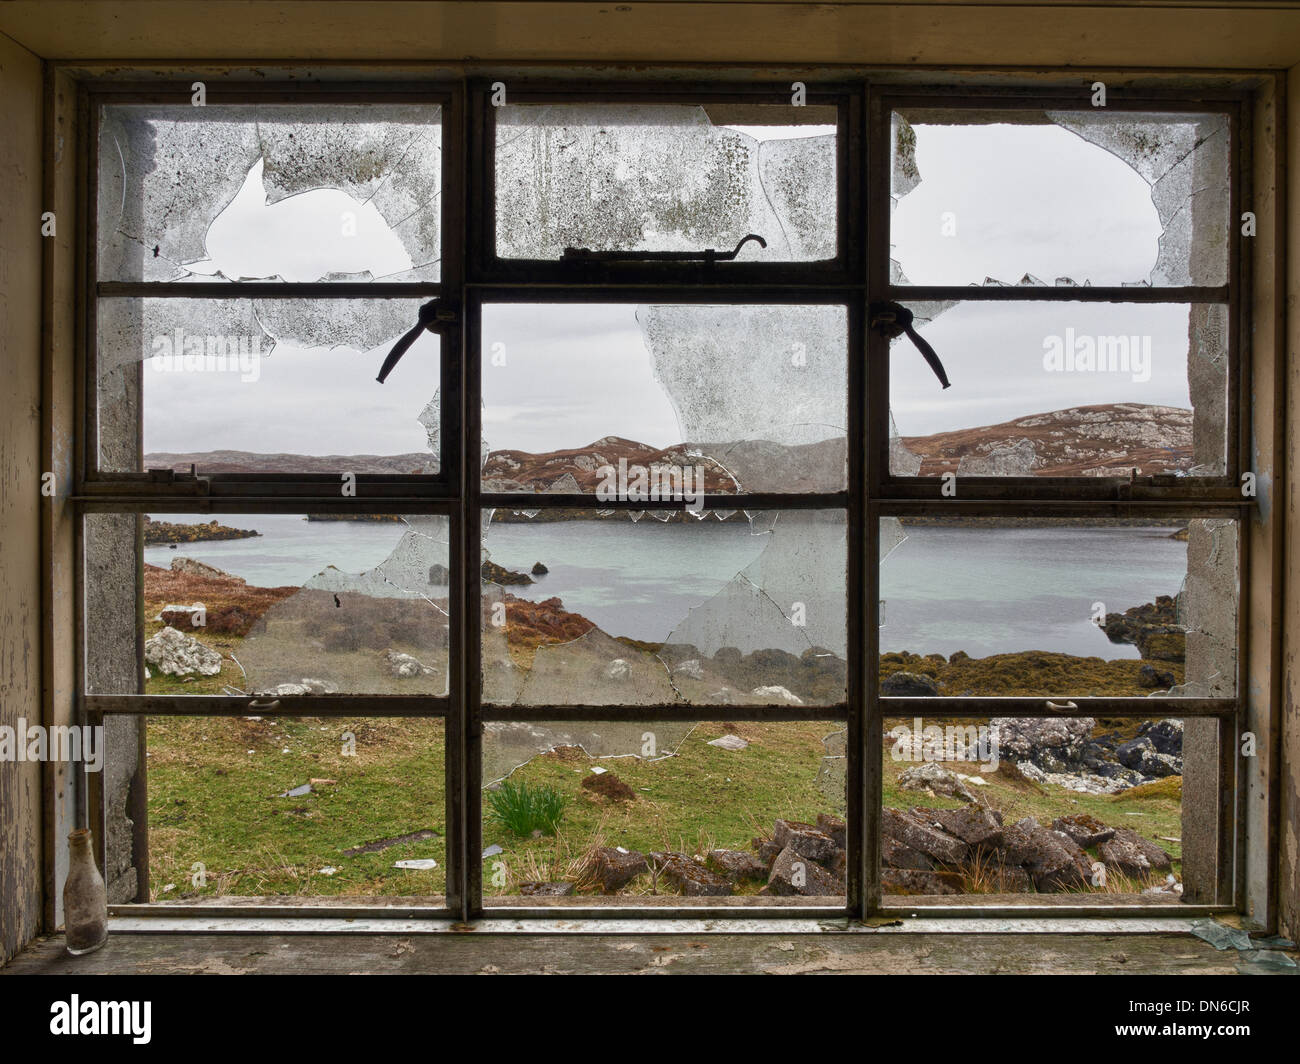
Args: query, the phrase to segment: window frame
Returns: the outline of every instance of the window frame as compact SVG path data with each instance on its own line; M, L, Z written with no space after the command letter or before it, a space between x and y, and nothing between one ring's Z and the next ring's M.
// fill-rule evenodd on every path
M201 905L187 912L255 917L358 914L470 919L484 915L513 918L870 917L918 907L881 896L879 866L883 723L891 708L932 718L959 706L982 717L1003 706L1024 717L1054 717L1039 699L895 699L879 695L879 518L931 512L977 515L1028 513L1089 517L1233 517L1238 519L1237 679L1231 699L1177 699L1178 714L1220 720L1220 781L1235 798L1220 810L1219 889L1212 904L925 905L925 915L1196 915L1237 910L1244 896L1243 773L1232 753L1245 724L1244 662L1247 658L1248 516L1256 506L1236 486L1249 454L1249 249L1230 227L1228 283L1215 293L1229 303L1227 476L1145 484L1117 478L962 478L962 498L938 500L938 479L892 477L888 467L888 341L867 326L870 301L940 298L935 287L889 285L889 116L896 101L917 100L932 106L1084 108L1086 87L1023 90L981 84L973 90L868 77L808 83L808 101L838 103L839 256L830 263L544 263L496 258L494 239L492 78L476 75L463 82L261 84L209 82L214 102L441 102L443 109L442 276L439 282L262 284L269 297L414 295L450 298L461 311L460 329L442 334L442 470L436 477L357 477L357 498L339 500L334 474L215 474L198 480L97 471L94 378L96 296L159 294L159 282L98 282L94 208L98 102L189 103L190 85L83 83L79 86L79 334L75 513L77 532L77 699L82 721L95 725L111 714L245 715L250 701L209 696L87 695L84 683L83 517L98 512L284 513L323 508L357 512L444 513L451 515L451 628L449 698L426 715L446 718L447 908ZM481 509L522 505L525 497L479 490L481 307L511 301L814 302L843 304L848 315L848 444L846 491L821 496L769 494L728 498L728 508L843 508L847 519L848 689L844 705L791 714L791 706L731 707L729 720L843 719L847 727L848 887L845 906L485 906L475 852L481 852L481 733L484 720L557 719L555 707L484 708L478 686L480 582ZM576 102L747 102L790 94L786 87L727 75L630 82L616 76L573 82L532 71L508 89L510 102L565 100ZM1223 110L1231 115L1231 219L1249 199L1250 95L1221 89L1134 92L1112 88L1110 110ZM1192 302L1188 289L959 287L954 297L967 301L1052 299ZM416 716L401 696L323 696L295 696L259 714L290 716ZM1150 699L1077 699L1079 716L1103 708L1109 717L1151 717ZM102 780L91 779L87 799L104 861L106 853ZM660 707L661 719L716 720L719 707ZM591 497L527 495L528 508L592 505ZM219 282L213 296L262 295L255 282ZM609 719L619 707L565 708L566 719ZM680 502L604 502L602 509L681 508ZM132 904L118 911L177 914L175 906ZM181 295L197 295L198 284L183 283ZM147 846L141 888L147 898Z

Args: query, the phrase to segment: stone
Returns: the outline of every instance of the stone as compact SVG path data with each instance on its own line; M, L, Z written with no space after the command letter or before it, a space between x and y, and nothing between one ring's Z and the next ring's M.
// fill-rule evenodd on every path
M1081 813L1057 818L1053 821L1052 830L1068 835L1080 848L1090 849L1114 837L1115 829L1107 826L1089 814Z
M897 781L902 790L928 792L937 795L952 797L971 803L976 801L974 795L964 783L953 772L936 762L930 762L908 768L901 773Z
M892 838L882 835L881 840L881 848L882 864L889 868L920 870L932 870L937 866L933 858Z
M830 837L837 848L847 849L847 824L843 819L829 814L819 813L816 819L816 827Z
M613 659L605 669L605 675L607 679L615 681L626 681L631 677L632 671L631 665L624 659Z
M698 659L691 659L682 662L673 669L673 674L685 677L694 680L704 680L704 675L701 663Z
M1100 844L1098 854L1109 870L1115 871L1131 878L1144 878L1154 873L1167 872L1172 868L1170 855L1155 843L1146 839L1130 828L1117 828L1112 838Z
M886 696L901 697L935 697L939 694L937 682L928 675L906 671L895 671L881 681L881 693Z
M547 882L529 881L520 884L520 892L523 896L546 897L557 897L573 895L575 889L574 884L569 882Z
M386 649L383 653L385 660L389 667L391 675L397 678L409 678L433 674L434 669L424 665L413 656L390 649Z
M882 892L888 894L915 895L951 895L965 893L965 881L961 875L954 872L886 868L881 870L881 882Z
M966 843L926 824L917 818L896 809L884 808L882 812L881 830L882 835L946 864L959 864L969 856L969 848Z
M837 845L828 834L809 824L778 819L774 824L773 842L781 849L791 849L799 855L818 862L829 860L833 855Z
M221 670L221 655L193 638L167 625L146 641L144 649L146 663L165 675L182 677L195 675L208 676L218 675Z
M549 574L549 568L539 561L534 564L531 570L533 576Z
M670 852L653 852L648 855L658 877L678 887L684 896L723 896L732 894L732 884L730 880L710 870L683 854Z
M1115 752L1116 759L1124 766L1140 773L1145 777L1158 778L1181 774L1182 770L1181 758L1158 751L1150 737L1143 735L1119 746Z
M1002 841L1003 827L987 808L977 805L955 810L929 809L910 809L911 815L960 839L971 847L982 846L996 848Z
M990 729L997 739L1000 758L1018 763L1029 762L1048 773L1065 773L1077 769L1091 743L1091 734L1097 724L1093 718L1079 717L1075 718L993 718L990 722Z
M787 847L781 850L773 863L767 886L768 893L783 896L832 897L838 896L841 889L835 876L810 859Z
M783 686L773 685L756 687L751 691L751 695L764 700L769 703L782 703L794 705L803 705L803 700Z
M237 577L220 569L189 557L179 556L171 560L170 567L171 571L202 577L236 581L241 584L247 583L244 579Z
M448 567L440 563L434 563L429 567L428 574L428 583L435 585L447 585L450 581L450 572Z
M1172 672L1157 670L1154 666L1144 663L1139 667L1138 682L1141 687L1151 689L1167 689L1172 687L1177 683L1176 678Z
M782 848L769 838L753 838L751 844L755 850L760 861L764 863L765 869L769 869Z
M1140 728L1140 734L1151 742L1155 750L1159 753L1178 757L1182 757L1184 729L1183 721L1179 719L1163 719Z
M1034 889L1033 881L1028 872L1021 868L1001 865L987 871L988 885L994 893L1032 893Z
M1091 863L1083 852L1068 835L1044 828L1031 818L1027 818L1005 828L1001 850L1006 865L1023 867L1032 878L1036 889L1042 892L1057 892L1068 888L1087 885L1091 874Z
M713 850L708 853L706 858L708 866L714 871L733 881L744 879L764 880L769 874L770 863L757 855L743 851L723 850Z
M736 735L728 734L707 742L708 745L731 751L740 751L746 749L749 745L748 741Z
M436 860L431 859L406 859L395 862L393 867L401 869L426 871L436 869L438 866Z
M637 875L648 871L648 865L644 854L636 851L624 851L611 847L603 847L596 851L594 876L606 893L612 893L622 888Z

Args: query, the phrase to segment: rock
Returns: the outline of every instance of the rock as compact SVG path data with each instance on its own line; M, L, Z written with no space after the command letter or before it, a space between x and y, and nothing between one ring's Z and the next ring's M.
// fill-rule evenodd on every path
M924 871L905 869L886 868L881 870L881 885L883 893L907 895L952 895L964 893L965 881L961 874L944 871Z
M499 855L504 852L503 848L498 844L492 844L482 851L482 858L488 858Z
M1177 683L1176 678L1172 672L1158 671L1153 665L1143 663L1139 669L1138 682L1141 687L1152 689L1167 689L1172 687Z
M531 570L533 576L549 574L549 568L539 561L534 564Z
M427 871L438 868L437 860L431 859L406 859L395 862L393 867L401 869Z
M1003 827L987 808L977 805L958 810L918 809L910 810L911 815L954 836L973 848L982 846L996 848L1002 841Z
M1000 865L986 872L988 886L996 893L1032 893L1034 888L1033 881L1029 874L1022 868Z
M774 824L773 842L781 849L791 849L796 853L813 861L821 862L832 858L837 847L834 841L828 834L809 824L778 819Z
M938 695L938 686L935 680L924 674L905 671L896 671L883 679L881 683L881 693L886 696L905 697L933 697Z
M709 870L683 854L670 852L651 852L649 859L659 877L675 885L685 896L723 896L732 894L732 884L730 880Z
M1067 835L1044 828L1031 818L1027 818L1005 828L1001 850L1006 865L1023 867L1033 879L1035 887L1041 892L1055 892L1072 887L1087 885L1091 872L1091 864L1086 855Z
M772 703L782 703L794 705L803 705L803 700L783 686L773 685L756 687L751 692L752 696L764 699Z
M447 566L435 562L428 570L428 583L436 585L448 585L450 578L450 572Z
M534 582L531 577L526 574L513 572L490 560L485 560L481 566L481 576L484 581L506 586L530 584Z
M965 842L929 825L907 813L887 807L882 810L881 831L882 835L946 864L959 864L969 856L969 848Z
M1182 774L1181 758L1157 751L1153 741L1149 736L1143 735L1119 746L1115 752L1117 760L1123 765L1139 773L1145 777L1160 778Z
M724 850L712 850L707 855L707 863L711 869L732 881L743 879L765 879L769 873L770 863L753 854L742 851Z
M929 762L906 769L898 778L899 787L904 790L927 792L937 795L953 797L973 804L976 800L974 795L955 774L937 762Z
M1075 718L995 718L990 721L990 729L997 738L999 757L1018 763L1029 762L1048 773L1068 773L1078 769L1091 743L1091 734L1097 723L1091 718L1079 717Z
M692 659L681 662L673 670L674 676L683 676L689 679L698 680L703 680L704 675L701 663L698 659Z
M768 893L783 896L834 897L841 892L838 879L818 864L787 846L781 850L773 863L766 889Z
M433 674L435 670L430 667L426 666L413 656L390 649L386 649L383 653L385 660L389 667L391 675L397 678L408 678Z
M1117 828L1113 838L1101 843L1098 849L1099 856L1109 869L1133 878L1143 878L1154 873L1167 872L1172 868L1170 855L1154 842L1127 828Z
M746 749L749 745L748 741L734 734L728 734L707 742L708 745L731 751L740 751Z
M208 676L218 675L221 670L221 655L206 646L193 637L167 626L146 641L144 649L146 664L165 675L182 677L195 675Z
M234 576L220 569L189 557L179 556L171 560L170 567L172 571L208 578L232 580L242 584L246 583L245 579Z
M898 869L931 870L937 866L933 858L900 842L896 839L882 835L881 842L882 864L886 867Z
M843 819L829 814L819 813L816 819L816 827L830 837L837 848L842 849L847 849L847 824Z
M1081 813L1058 818L1053 821L1052 830L1068 835L1080 848L1090 849L1114 837L1115 829L1109 827L1089 814Z
M547 897L557 897L573 895L575 887L573 883L567 882L545 882L529 881L520 884L520 893L524 896Z
M1139 733L1149 740L1158 753L1179 757L1182 755L1184 728L1183 721L1179 719L1163 719L1142 727Z
M594 871L594 876L606 893L612 893L622 888L637 875L648 871L648 865L644 854L636 851L625 851L611 847L604 847L597 850Z
M754 838L750 843L757 853L759 860L763 862L765 869L770 869L781 849L771 838Z
M607 679L614 681L623 681L629 679L632 673L631 665L624 659L613 659L605 669L605 675Z

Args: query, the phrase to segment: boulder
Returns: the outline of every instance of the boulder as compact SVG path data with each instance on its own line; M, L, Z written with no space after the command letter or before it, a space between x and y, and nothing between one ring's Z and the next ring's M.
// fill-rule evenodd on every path
M597 850L594 869L594 876L606 893L612 893L622 888L637 875L648 871L648 865L644 855L636 851L626 851L610 847L604 847Z
M1069 888L1087 885L1091 872L1091 864L1086 855L1068 835L1044 828L1031 818L1026 818L1005 829L1001 851L1005 865L1023 867L1031 877L1037 890L1041 892L1056 892Z
M829 814L819 813L816 819L816 827L832 838L836 847L844 850L847 846L847 824L843 819Z
M569 882L534 882L525 882L520 885L520 893L525 896L548 897L570 896L574 893L574 884Z
M1101 844L1098 849L1099 856L1108 868L1132 878L1142 878L1154 873L1167 872L1171 869L1171 856L1154 842L1127 828L1120 828L1115 831L1114 837Z
M964 893L965 887L965 880L959 873L944 871L923 871L886 868L881 871L881 886L884 894L917 895L952 895Z
M934 697L938 695L938 686L935 680L928 675L906 671L895 671L881 681L881 693L886 696L901 697Z
M413 656L387 648L383 653L391 674L394 678L409 678L433 674L435 670L425 665Z
M763 862L766 869L770 869L781 849L771 838L755 838L750 842L757 854L759 859Z
M782 849L790 848L799 855L818 862L826 861L832 858L837 847L833 839L828 834L809 824L778 819L774 824L773 842Z
M1142 726L1139 730L1139 734L1151 741L1154 748L1158 753L1179 757L1182 755L1184 728L1183 721L1179 719L1164 719Z
M932 870L937 866L933 858L895 839L882 835L881 840L881 853L882 865L889 868L920 870Z
M990 721L990 729L997 738L999 757L1017 763L1028 762L1048 773L1068 773L1078 768L1091 745L1091 734L1097 723L1091 717L1073 718L995 718Z
M1173 755L1159 752L1150 736L1142 735L1117 747L1115 754L1117 759L1122 765L1139 773L1145 777L1158 778L1181 774L1182 770L1181 758Z
M787 847L781 850L772 866L766 890L770 894L786 896L834 897L841 893L841 888L835 876L815 862Z
M1141 687L1152 689L1167 689L1172 687L1177 683L1176 678L1172 672L1157 670L1154 666L1144 663L1139 667L1138 682Z
M1080 848L1090 849L1114 837L1115 829L1109 827L1089 814L1081 813L1057 818L1053 821L1052 830L1068 835Z
M706 858L708 866L714 871L732 881L747 879L759 880L767 878L770 868L770 863L755 855L744 851L722 850L713 850L708 853Z
M539 561L534 564L531 570L533 576L549 574L549 568Z
M725 877L715 873L683 854L671 852L651 852L648 857L658 877L678 887L682 894L689 896L723 896L732 894L732 882Z
M947 864L959 864L968 857L970 849L966 843L908 814L892 808L884 808L882 812L881 833L886 837Z
M902 790L927 792L937 795L957 798L966 802L975 803L976 799L967 786L950 770L935 761L907 768L898 778L898 784Z
M755 687L751 692L751 696L763 699L768 703L779 704L802 705L803 700L783 686L777 685Z
M205 676L217 676L221 669L221 655L197 640L167 625L144 643L145 663L164 675L181 677L198 675Z
M175 572L209 578L232 580L242 584L247 583L243 578L237 577L220 569L189 557L179 556L171 560L170 569Z
M1002 842L1003 826L986 807L980 806L970 806L966 808L954 810L932 809L910 809L912 816L961 840L973 848L981 846L995 848Z

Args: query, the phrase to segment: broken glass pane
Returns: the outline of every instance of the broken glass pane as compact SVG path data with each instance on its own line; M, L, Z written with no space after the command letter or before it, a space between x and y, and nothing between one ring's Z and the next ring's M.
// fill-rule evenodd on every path
M622 513L599 519L593 511L565 511L553 521L514 519L499 511L485 538L483 645L484 700L490 704L639 706L672 704L747 705L829 705L844 701L846 672L845 521L841 511L791 511L749 519L739 513L726 521L698 521L678 513L669 522L631 522Z
M929 367L904 336L891 345L890 381L892 475L1073 476L1187 475L1222 476L1226 467L1227 306L1213 304L1027 302L967 302L949 306L920 330L943 358L953 386L942 391Z
M416 321L418 300L107 298L98 302L99 469L118 473L166 467L189 473L268 472L406 474L438 472L440 341L434 333L422 333L384 386L374 380L390 344Z
M496 125L496 253L510 259L559 259L567 248L630 251L730 251L748 234L760 235L768 245L746 244L736 261L806 261L833 258L837 247L835 108L756 105L737 107L586 103L505 105L493 109Z
M824 794L817 781L827 735L839 726L833 722L640 723L613 720L596 722L486 722L483 737L483 896L487 905L761 905L844 904L847 843L843 785Z
M143 552L136 554L135 515L113 515L114 524L88 523L86 633L89 689L95 693L208 695L447 694L449 557L446 516L357 514L226 514L217 519L195 514L152 514L139 517ZM136 572L142 585L143 611L139 629L134 621ZM137 638L143 642L143 662L134 649Z
M740 492L833 492L845 487L847 404L847 314L842 306L766 306L499 304L483 308L483 437L492 447L483 470L483 488L490 491L585 492L607 499L703 498Z
M1228 520L1157 518L1114 519L953 517L932 516L899 518L907 536L881 566L880 595L889 603L888 624L881 628L881 693L900 696L1228 696L1235 692L1237 567L1235 522Z
M894 283L942 285L1094 285L1215 286L1227 283L1229 224L1229 128L1225 114L1108 112L1104 110L1048 112L926 109L893 114L891 235Z
M117 281L161 281L267 279L304 282L339 280L438 280L440 254L441 108L423 104L235 105L108 105L101 110L98 187L99 279Z

